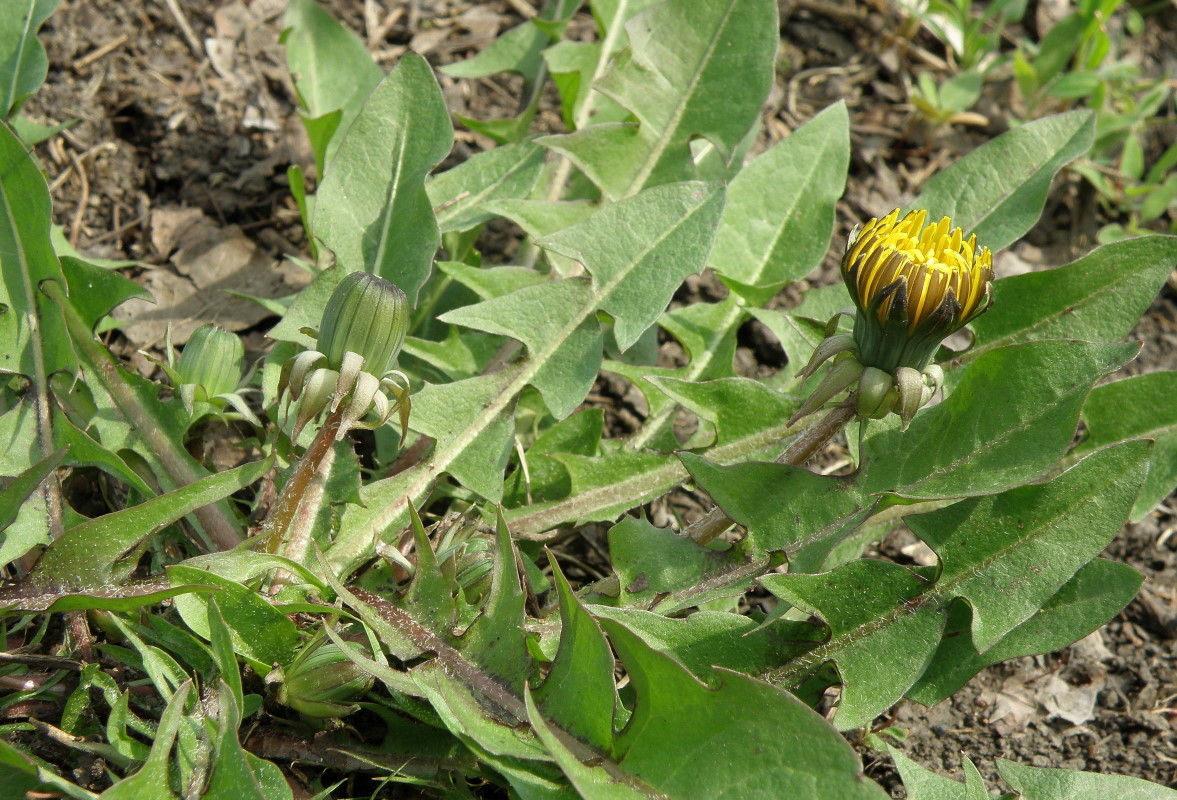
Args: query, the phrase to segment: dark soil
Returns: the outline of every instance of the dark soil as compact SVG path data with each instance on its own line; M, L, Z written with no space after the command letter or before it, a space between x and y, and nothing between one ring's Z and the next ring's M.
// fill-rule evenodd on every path
M163 300L174 299L173 318L199 320L223 312L258 350L272 318L219 308L214 293L184 266L185 247L176 216L204 225L205 235L239 242L242 250L225 268L231 277L303 252L305 241L284 173L292 163L313 169L278 42L282 0L169 4L161 0L64 0L42 30L52 67L46 84L26 110L41 122L77 121L38 150L49 172L56 214L70 241L88 256L142 261L134 272ZM1140 524L1128 526L1106 554L1146 574L1140 597L1104 629L1065 651L991 667L945 704L927 710L906 703L895 710L895 724L906 731L905 751L931 769L959 777L962 751L995 780L994 758L1006 757L1030 764L1123 773L1177 787L1177 656L1177 499L1172 498ZM938 168L1009 127L1013 97L1010 85L991 86L979 107L986 124L927 131L913 118L907 92L913 69L934 67L944 50L922 34L910 43L894 37L900 21L886 4L864 0L783 2L778 82L766 106L762 149L838 99L845 99L852 115L853 169L839 215L839 240L855 223L895 208ZM385 67L411 47L438 65L467 57L522 20L525 0L426 0L362 3L331 0L329 9L359 33ZM1091 247L1098 227L1110 221L1076 175L1061 175L1040 226L996 262L998 275L1058 264ZM477 118L508 117L516 112L520 87L513 78L460 81L438 76L452 111ZM1136 330L1147 346L1132 371L1177 369L1177 295L1168 288ZM1177 15L1161 11L1141 38L1141 62L1172 75L1177 44ZM779 350L753 326L741 338L742 371L761 375L780 366ZM624 386L602 381L594 392L619 436L636 422ZM159 330L131 325L113 341L128 358L140 347L158 347ZM505 260L516 244L509 230L481 242L490 263ZM871 774L903 796L888 760L863 752ZM493 143L459 127L453 162ZM536 122L543 129L560 127L555 102L545 105ZM297 279L286 274L264 290L278 296L297 289ZM838 245L816 282L833 280ZM583 10L573 24L587 30L592 24ZM192 307L189 296L203 297L204 306Z

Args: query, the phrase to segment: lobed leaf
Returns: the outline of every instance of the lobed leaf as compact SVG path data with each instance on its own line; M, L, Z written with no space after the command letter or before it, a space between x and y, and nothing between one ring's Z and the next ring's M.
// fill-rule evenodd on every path
M906 499L937 499L1000 491L1043 475L1069 448L1083 403L1093 384L1131 359L1139 349L1137 344L1094 344L1089 342L1057 340L1028 342L987 352L970 365L957 387L944 402L917 415L906 433L893 425L867 438L863 445L861 487L864 492L889 492Z
M120 582L127 577L136 565L137 557L148 538L166 526L202 507L223 499L254 482L271 468L271 460L263 460L210 476L138 505L83 522L69 529L47 549L28 578L30 585L45 587L54 586L89 589Z
M1084 566L1032 616L1009 632L981 654L969 633L969 615L964 604L953 604L947 628L956 635L947 635L940 643L926 671L906 693L908 698L927 706L940 702L954 693L976 674L988 666L1010 659L1053 652L1085 637L1112 618L1134 598L1143 580L1139 573L1125 565L1097 558Z
M705 137L727 160L756 119L772 81L772 63L777 41L776 4L767 0L682 0L653 6L625 23L630 46L610 62L608 71L591 85L634 114L639 124L601 123L567 134L540 138L540 143L568 157L613 200L636 194L644 187L696 178L689 145L693 137Z
M730 184L711 264L732 290L752 305L760 305L787 283L802 278L818 265L829 247L834 224L835 205L844 188L849 161L849 122L845 104L839 103L829 107L741 169Z
M1006 278L995 282L993 308L972 323L975 336L974 347L954 359L954 364L968 364L993 349L1020 342L1049 339L1070 338L1094 341L1118 341L1128 333L1152 301L1177 261L1177 240L1170 237L1147 236L1101 246L1073 263L1050 270Z
M1029 766L998 758L997 765L1000 776L1026 800L1101 800L1108 797L1114 797L1118 800L1172 800L1177 797L1177 791L1135 777Z
M772 681L796 685L828 660L836 662L843 682L842 699L834 721L842 729L863 726L893 703L916 682L934 656L951 602L958 596L968 601L973 611L971 631L975 646L983 653L1045 606L1074 575L1103 550L1119 530L1140 486L1149 455L1148 443L1132 442L1100 450L1050 482L1011 489L999 495L965 500L931 513L908 517L908 526L936 552L941 564L934 579L891 563L864 559L844 564L825 574L765 575L760 583L784 600L823 619L830 631L828 640L767 674Z
M437 218L438 227L442 233L467 230L496 216L487 207L489 203L526 197L535 185L542 170L545 150L533 141L523 141L476 154L460 164L444 172L433 175L426 181L425 187Z
M297 653L296 646L299 639L298 629L292 621L253 589L210 572L182 565L168 567L168 579L175 587L195 584L217 587L216 604L229 631L235 652L247 659L262 676L276 664L288 665ZM209 596L202 594L189 594L176 598L175 605L188 628L210 642L214 636L210 624Z

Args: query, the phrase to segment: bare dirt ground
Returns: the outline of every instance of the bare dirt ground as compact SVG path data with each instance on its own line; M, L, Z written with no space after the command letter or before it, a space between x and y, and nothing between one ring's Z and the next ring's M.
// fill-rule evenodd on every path
M221 288L275 298L295 291L303 278L281 260L304 252L305 242L284 173L289 164L312 168L279 43L282 0L167 3L163 0L64 0L42 30L51 64L48 80L27 111L42 122L78 121L38 150L49 172L56 214L70 240L87 256L141 261L130 271L156 295L158 307L129 307L111 344L130 360L140 348L159 347L167 320L174 322L177 343L196 325L213 319L245 335L248 347L260 352L271 318L255 304L229 300ZM904 750L931 769L959 776L960 753L967 753L991 779L996 756L1036 765L1125 773L1177 787L1177 536L1177 497L1157 511L1124 531L1107 553L1147 576L1141 595L1108 627L1071 648L1047 656L1014 661L989 669L951 700L931 710L905 703L894 711L894 724L908 732ZM778 81L765 109L766 125L760 148L786 135L828 104L844 98L852 115L853 165L831 256L819 281L831 281L843 235L855 222L888 211L943 165L1009 127L1010 86L990 87L978 108L987 124L929 132L914 120L907 91L914 70L933 67L942 50L936 40L918 35L910 45L892 40L901 19L883 2L801 0L783 3ZM438 65L470 56L531 12L526 0L331 1L329 9L363 37L385 67L411 47ZM1096 229L1107 222L1092 193L1074 174L1059 178L1040 226L996 262L998 274L1060 264L1093 246ZM510 78L460 81L438 76L452 111L480 119L514 115L520 87ZM1177 292L1168 286L1136 331L1147 344L1133 371L1177 369ZM1177 14L1165 11L1139 39L1143 62L1176 75ZM776 369L781 359L770 337L751 327L741 339L741 357L750 372ZM491 229L480 244L491 263L508 260L517 242L507 230ZM452 163L493 144L459 126ZM863 750L869 773L903 795L888 760ZM540 130L560 127L554 96L536 119ZM619 401L617 388L601 385L601 403ZM573 30L590 32L592 19L582 10ZM618 436L625 433L622 415L612 414ZM705 279L692 290L710 291Z

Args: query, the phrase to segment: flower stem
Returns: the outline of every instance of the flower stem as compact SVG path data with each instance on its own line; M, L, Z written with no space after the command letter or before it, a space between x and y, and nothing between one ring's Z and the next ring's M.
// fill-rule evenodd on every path
M804 431L780 457L775 462L801 467L826 445L856 415L855 400L853 395L845 401L834 407L826 416ZM701 545L707 545L735 522L716 505L703 517L693 523L684 531L684 535Z
M297 517L299 509L310 485L335 442L343 416L345 404L340 403L334 411L329 412L305 453L301 457L264 523L258 535L265 538L263 547L265 551L272 554L277 553Z

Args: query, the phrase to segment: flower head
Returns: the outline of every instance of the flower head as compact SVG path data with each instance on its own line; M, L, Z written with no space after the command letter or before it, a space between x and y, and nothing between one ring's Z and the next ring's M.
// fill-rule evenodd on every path
M842 275L857 308L854 335L862 364L890 372L905 366L921 371L927 366L941 341L986 310L991 303L992 257L988 247L977 248L975 233L966 240L961 227L952 228L949 217L928 225L926 210L911 211L900 220L898 208L883 218L871 220L851 234L841 268Z
M851 234L840 271L857 308L853 333L837 332L838 314L828 322L825 337L796 377L809 378L828 360L834 359L821 382L789 421L790 425L850 387L861 418L882 418L893 411L900 416L904 429L943 384L943 370L931 360L941 341L989 308L991 303L992 257L988 247L977 248L975 233L966 240L960 227L953 229L949 217L926 226L927 211L914 211L899 219L899 208L881 219L872 219Z

